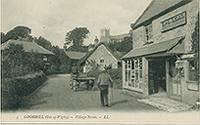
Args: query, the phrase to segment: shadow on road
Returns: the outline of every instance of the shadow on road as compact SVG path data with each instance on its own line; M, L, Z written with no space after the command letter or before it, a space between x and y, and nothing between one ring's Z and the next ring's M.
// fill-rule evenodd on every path
M120 101L115 101L110 105L112 106L123 103L127 103L129 101L127 100L118 100Z

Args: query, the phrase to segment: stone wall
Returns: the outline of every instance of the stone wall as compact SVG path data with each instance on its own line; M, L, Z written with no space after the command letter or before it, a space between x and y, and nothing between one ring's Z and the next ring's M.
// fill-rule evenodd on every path
M132 31L133 45L133 49L135 49L142 48L144 43L145 43L145 30L143 26L141 27L140 27Z

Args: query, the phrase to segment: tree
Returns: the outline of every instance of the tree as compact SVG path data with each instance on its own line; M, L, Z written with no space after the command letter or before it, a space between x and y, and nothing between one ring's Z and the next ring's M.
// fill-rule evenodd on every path
M109 48L113 51L125 52L129 52L132 48L132 37L124 37L122 41L120 42L114 42L116 41L108 43Z
M89 30L85 27L76 27L76 28L68 32L66 35L65 42L67 43L64 45L68 45L72 44L72 46L82 46L85 38L87 38L88 33L89 35Z
M35 42L39 45L50 51L52 50L52 46L51 42L41 36L39 38L35 38Z
M1 32L1 44L5 42L4 40L5 38L5 33Z
M122 41L120 47L119 46L119 51L124 52L129 52L132 48L132 37L125 37Z
M44 65L44 61L42 59L40 55L33 53L29 53L25 52L22 45L11 44L4 50L2 50L2 71L3 77L10 77L21 76L29 73L36 72L42 70L43 70Z
M5 42L11 39L18 40L16 39L23 38L32 39L32 36L30 35L31 33L31 29L25 26L18 26L13 29L7 32L5 36L4 42Z
M66 72L65 73L70 71L71 65L70 66L70 61L67 57L63 49L61 49L57 46L53 46L52 48L52 52L56 55L50 57L49 60L49 61L51 64L51 71L48 72L51 73L62 73Z
M21 71L18 69L16 68L21 68L23 63L23 59L25 55L25 53L23 49L22 45L20 45L10 44L8 48L2 51L3 58L2 59L2 71L3 77L6 77L15 76L19 75Z
M199 14L198 12L197 22L196 20L195 25L194 32L192 34L192 48L191 52L195 54L194 62L194 66L196 70L194 71L196 71L195 75L196 73L196 78L197 80L199 76L198 76L200 72L199 69L200 71L199 67L200 69L199 65L200 61L199 63L200 54L199 56L199 50L200 52L199 47L200 46L199 43L200 45L199 40Z

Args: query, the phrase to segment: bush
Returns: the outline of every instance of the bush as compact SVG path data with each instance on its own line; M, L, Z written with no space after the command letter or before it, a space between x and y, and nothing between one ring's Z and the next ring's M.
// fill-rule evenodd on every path
M114 80L122 79L122 69L120 68L116 69L109 69L108 72L113 80Z
M114 88L122 88L122 69L120 68L116 69L109 69L108 72L111 77L113 80L114 84Z
M42 72L37 72L39 73L24 75L26 76L11 78L3 79L2 83L2 87L1 88L3 93L2 96L2 108L5 109L16 109L20 107L21 103L21 98L24 96L30 95L33 92L47 80L47 79L46 75Z
M2 50L2 64L1 62L2 70L2 77L6 78L10 77L9 78L20 76L21 76L35 72L37 72L41 70L43 70L45 63L43 60L43 56L35 53L29 53L25 52L23 46L21 45L10 44L7 49Z
M15 108L19 107L19 97L14 93L16 93L15 90L16 90L13 85L12 83L13 80L9 78L10 79L2 79L1 92L2 90L1 101L1 109L5 109L3 110L10 109L17 109Z
M46 75L42 72L41 72L39 73L38 73L26 75L22 77L17 77L13 79L15 81L13 81L16 91L17 89L16 94L19 96L26 96L30 94L41 85L42 85L47 79Z
M59 71L62 73L70 73L69 70L70 72L70 67L67 65L63 65L65 64L61 65L59 68Z

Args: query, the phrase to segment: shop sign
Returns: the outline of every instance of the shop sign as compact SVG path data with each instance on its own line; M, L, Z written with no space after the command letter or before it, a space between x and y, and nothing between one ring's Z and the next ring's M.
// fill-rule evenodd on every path
M164 32L178 27L186 24L186 12L185 11L183 12L178 14L165 20L161 22L162 28L162 32Z

